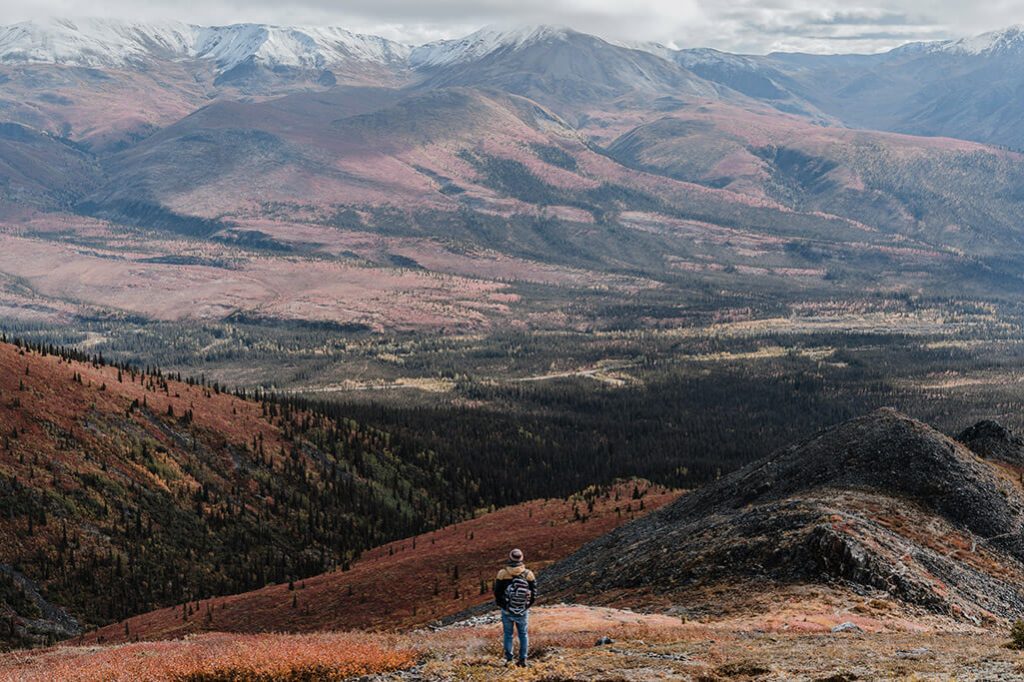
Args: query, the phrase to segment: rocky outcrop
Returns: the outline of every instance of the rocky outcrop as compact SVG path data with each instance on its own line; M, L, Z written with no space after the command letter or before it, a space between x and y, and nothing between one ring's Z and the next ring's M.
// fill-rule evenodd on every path
M82 628L78 621L62 609L48 601L41 594L38 585L9 565L0 564L0 638L10 644L26 646L48 644L81 634Z
M960 443L893 410L881 410L823 432L771 455L587 546L541 574L545 594L556 599L603 601L631 590L672 594L712 586L741 586L751 581L784 584L817 583L884 592L905 603L976 622L1024 615L1024 497L1015 479Z
M995 421L983 420L966 429L957 436L957 440L982 457L998 460L1017 466L1024 466L1024 439L1014 435L1007 429Z

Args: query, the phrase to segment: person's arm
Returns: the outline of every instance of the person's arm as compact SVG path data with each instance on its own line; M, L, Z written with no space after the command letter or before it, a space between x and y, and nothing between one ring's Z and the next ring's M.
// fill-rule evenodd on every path
M529 606L532 606L536 599L537 593L537 588L535 575L531 572L530 576L530 580L528 580L528 583L530 591L530 599Z
M495 603L501 608L505 608L505 591L510 581L502 579L502 574L500 571L494 583L493 593L494 592Z

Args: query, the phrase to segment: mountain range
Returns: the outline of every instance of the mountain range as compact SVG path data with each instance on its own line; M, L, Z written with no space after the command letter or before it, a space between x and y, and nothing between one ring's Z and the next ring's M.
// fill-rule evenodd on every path
M116 20L92 19L77 20L54 19L40 22L27 22L6 26L0 34L0 59L7 63L47 63L96 68L142 67L155 61L193 59L213 62L221 74L229 72L250 59L272 67L323 68L350 60L383 64L404 63L410 55L410 48L382 38L351 33L343 29L330 27L284 27L250 24L215 27L203 27L176 22L154 23L129 23Z
M240 24L225 26L199 26L177 22L142 23L105 19L49 19L0 27L0 63L10 66L44 64L93 69L147 70L168 62L210 66L215 85L239 83L251 88L271 71L282 81L301 72L314 83L377 83L386 74L391 83L503 85L513 89L541 88L568 77L579 86L589 79L599 93L606 86L727 98L735 92L787 112L819 117L846 125L922 135L941 135L1019 147L1021 133L1011 110L1024 48L1021 26L964 39L908 44L884 53L868 55L822 55L800 54L736 55L703 48L676 49L653 43L614 43L564 27L538 25L512 28L487 27L465 37L412 46L335 27Z
M868 292L1017 297L1024 283L1020 276L1024 183L1012 93L1019 78L1018 28L967 40L905 46L881 55L731 55L711 50L617 43L562 27L486 28L459 39L409 46L336 28L53 20L12 25L0 30L0 223L2 295L16 319L60 325L88 318L305 320L374 330L602 327L635 324L620 302L637 297L674 319L680 301L732 300L740 306L793 297L850 299ZM196 282L182 306L180 277ZM92 272L87 288L74 278Z

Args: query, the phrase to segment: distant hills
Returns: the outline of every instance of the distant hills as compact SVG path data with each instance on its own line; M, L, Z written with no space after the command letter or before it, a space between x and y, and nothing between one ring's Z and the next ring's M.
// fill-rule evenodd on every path
M850 127L877 129L916 135L956 137L1020 149L1024 146L1024 129L1017 114L1024 52L1024 33L1019 25L969 38L906 45L884 53L872 55L842 55L772 54L765 56L737 56L705 50L681 50L671 56L703 77L734 89L785 111L818 111Z

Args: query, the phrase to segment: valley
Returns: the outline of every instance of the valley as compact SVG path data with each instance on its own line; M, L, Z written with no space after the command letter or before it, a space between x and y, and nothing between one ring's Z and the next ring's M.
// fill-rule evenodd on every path
M940 679L954 673L959 680L1015 679L1021 672L1020 656L994 626L1024 608L1015 589L1019 570L1019 533L1001 533L1018 522L1023 496L1018 479L1024 461L1024 442L997 427L980 424L954 441L891 410L870 413L775 452L733 475L673 499L636 484L582 495L569 505L549 500L491 513L437 532L381 546L349 570L229 598L184 605L134 618L58 648L0 655L0 674L19 680L350 679L362 675L369 680ZM508 529L552 524L577 538L588 523L606 524L611 505L644 500L661 507L594 540L540 572L546 591L533 613L534 661L526 672L502 670L496 640L497 617L484 607L447 619L447 624L403 633L227 634L219 631L261 632L269 622L294 632L320 631L325 619L381 618L383 609L362 607L439 563L482 559L484 552L506 546ZM584 522L561 516L576 505L593 500L596 514ZM443 564L446 584L458 593L460 579L478 579ZM427 618L403 601L394 618ZM90 642L108 636L122 644L96 646ZM458 607L483 602L487 596L465 598Z
M1014 105L1024 83L1024 33L1018 26L865 54L741 53L607 38L559 25L493 26L414 45L333 25L204 24L109 18L31 19L0 28L0 680L255 682L363 680L1004 680L1024 679L1024 439L1024 163L1024 124ZM514 545L539 577L531 668L501 669L493 578Z

